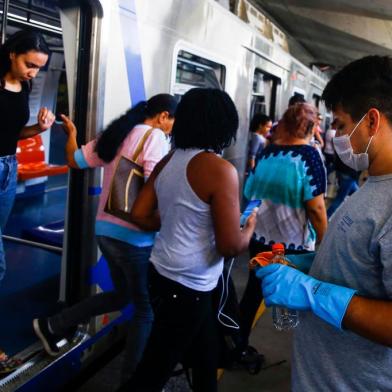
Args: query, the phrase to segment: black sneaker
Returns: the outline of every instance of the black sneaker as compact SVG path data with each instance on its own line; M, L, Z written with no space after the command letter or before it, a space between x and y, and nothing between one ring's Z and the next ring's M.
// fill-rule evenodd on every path
M44 347L46 352L50 355L55 357L59 355L60 351L56 343L60 340L54 334L50 332L48 325L48 319L41 318L39 319L33 319L33 325L34 331L41 341Z
M235 359L235 364L246 369L250 374L254 375L259 373L262 367L265 362L265 358L263 354L258 353L258 352L255 348L251 346L247 346L243 352L237 353L237 357Z
M77 338L78 330L78 326L74 326L67 329L65 333L64 331L63 338L64 338L69 342L67 343L72 343L75 338ZM60 339L58 340L61 340L61 336Z

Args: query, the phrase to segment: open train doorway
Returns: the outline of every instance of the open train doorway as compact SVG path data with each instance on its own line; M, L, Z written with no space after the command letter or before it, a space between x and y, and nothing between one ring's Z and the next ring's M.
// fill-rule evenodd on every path
M0 284L0 305L2 312L2 321L0 327L0 348L10 359L21 353L34 351L34 344L36 340L31 327L31 319L43 311L51 312L56 309L59 289L63 230L67 192L68 172L64 156L65 136L60 123L55 122L49 130L33 137L19 141L16 152L18 163L18 181L15 202L3 233L4 246L7 266L4 278ZM43 35L50 50L49 59L33 81L29 99L30 117L28 125L36 123L38 111L42 107L46 107L55 113L59 111L68 114L68 96L61 25L59 11L55 2L31 0L27 1L1 1L3 41L18 30L27 29L38 31ZM3 369L3 374L7 373L7 369ZM7 368L12 371L12 365Z
M0 295L1 321L0 328L0 349L10 358L24 359L24 355L32 355L37 341L31 326L31 320L39 314L54 312L58 307L58 303L64 224L68 184L68 168L65 161L64 148L66 138L60 122L56 121L50 129L31 138L19 140L16 152L18 163L18 178L15 202L3 233L3 237L7 267L4 277L0 283ZM62 32L59 9L56 1L42 1L32 0L16 1L0 1L2 41L23 28L41 32L50 50L49 60L33 81L29 99L30 118L27 125L36 124L39 108L46 107L57 114L62 113L68 114L68 93ZM6 375L15 363L11 362L6 366L0 367L0 377Z

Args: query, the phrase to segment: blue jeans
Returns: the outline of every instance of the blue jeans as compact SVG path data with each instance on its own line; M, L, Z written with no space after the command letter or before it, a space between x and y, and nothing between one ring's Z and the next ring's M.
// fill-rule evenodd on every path
M335 198L328 209L327 212L328 217L331 217L332 215L344 200L348 196L349 196L359 189L358 182L351 177L343 173L337 172L338 184L339 186L337 194Z
M64 337L70 329L80 323L88 322L90 317L119 310L131 302L134 306L134 314L129 324L127 340L125 350L123 372L123 378L129 377L134 371L143 354L144 348L149 337L153 320L153 312L150 304L148 290L148 276L149 256L153 247L139 247L105 236L97 236L98 244L104 256L108 263L114 287L113 291L96 294L66 309L49 319L50 325L54 333Z
M15 199L17 180L17 161L15 155L0 157L0 283L4 277L6 269L5 255L2 238L2 234L6 224Z

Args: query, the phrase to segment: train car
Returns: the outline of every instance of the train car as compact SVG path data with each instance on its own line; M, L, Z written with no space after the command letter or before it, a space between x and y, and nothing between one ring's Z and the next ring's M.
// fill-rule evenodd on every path
M319 99L327 80L323 73L308 68L214 0L102 0L76 1L34 0L28 1L3 1L3 35L28 26L43 32L53 50L48 65L35 85L31 104L36 108L45 104L56 112L68 112L78 127L78 141L80 145L92 139L111 121L137 102L158 93L169 92L179 98L192 87L209 87L225 89L235 102L240 116L240 125L236 144L224 150L224 157L235 165L242 183L245 171L249 134L248 128L251 115L260 111L277 120L283 113L292 94L299 94L319 107L320 112L326 113ZM113 314L99 316L80 328L72 344L64 344L60 356L54 360L47 357L33 335L31 322L34 317L46 315L92 294L112 287L105 262L98 252L94 236L95 212L100 191L101 172L97 170L72 171L68 173L52 167L34 177L19 176L19 195L5 232L8 269L0 288L2 316L0 346L22 364L0 380L0 391L28 391L59 390L83 370L93 365L123 340L123 322L132 315L131 307ZM63 166L65 162L61 156L65 138L58 123L47 134L37 148L46 152L42 159L49 166Z

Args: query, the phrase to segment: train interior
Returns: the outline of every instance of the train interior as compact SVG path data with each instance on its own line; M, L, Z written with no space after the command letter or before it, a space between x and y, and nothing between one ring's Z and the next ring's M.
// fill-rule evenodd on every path
M50 130L42 135L20 141L17 148L18 163L18 184L16 200L4 232L4 245L7 257L7 272L0 288L0 306L2 313L0 348L10 357L37 343L31 327L31 319L44 312L54 312L58 307L58 299L64 224L66 205L68 174L63 148L65 136L60 123L56 122ZM48 62L35 81L30 98L30 123L34 124L40 107L46 106L56 113L68 113L68 97L61 28L59 13L52 5L41 2L16 1L9 4L6 30L8 35L26 26L38 29L43 33L52 52Z

